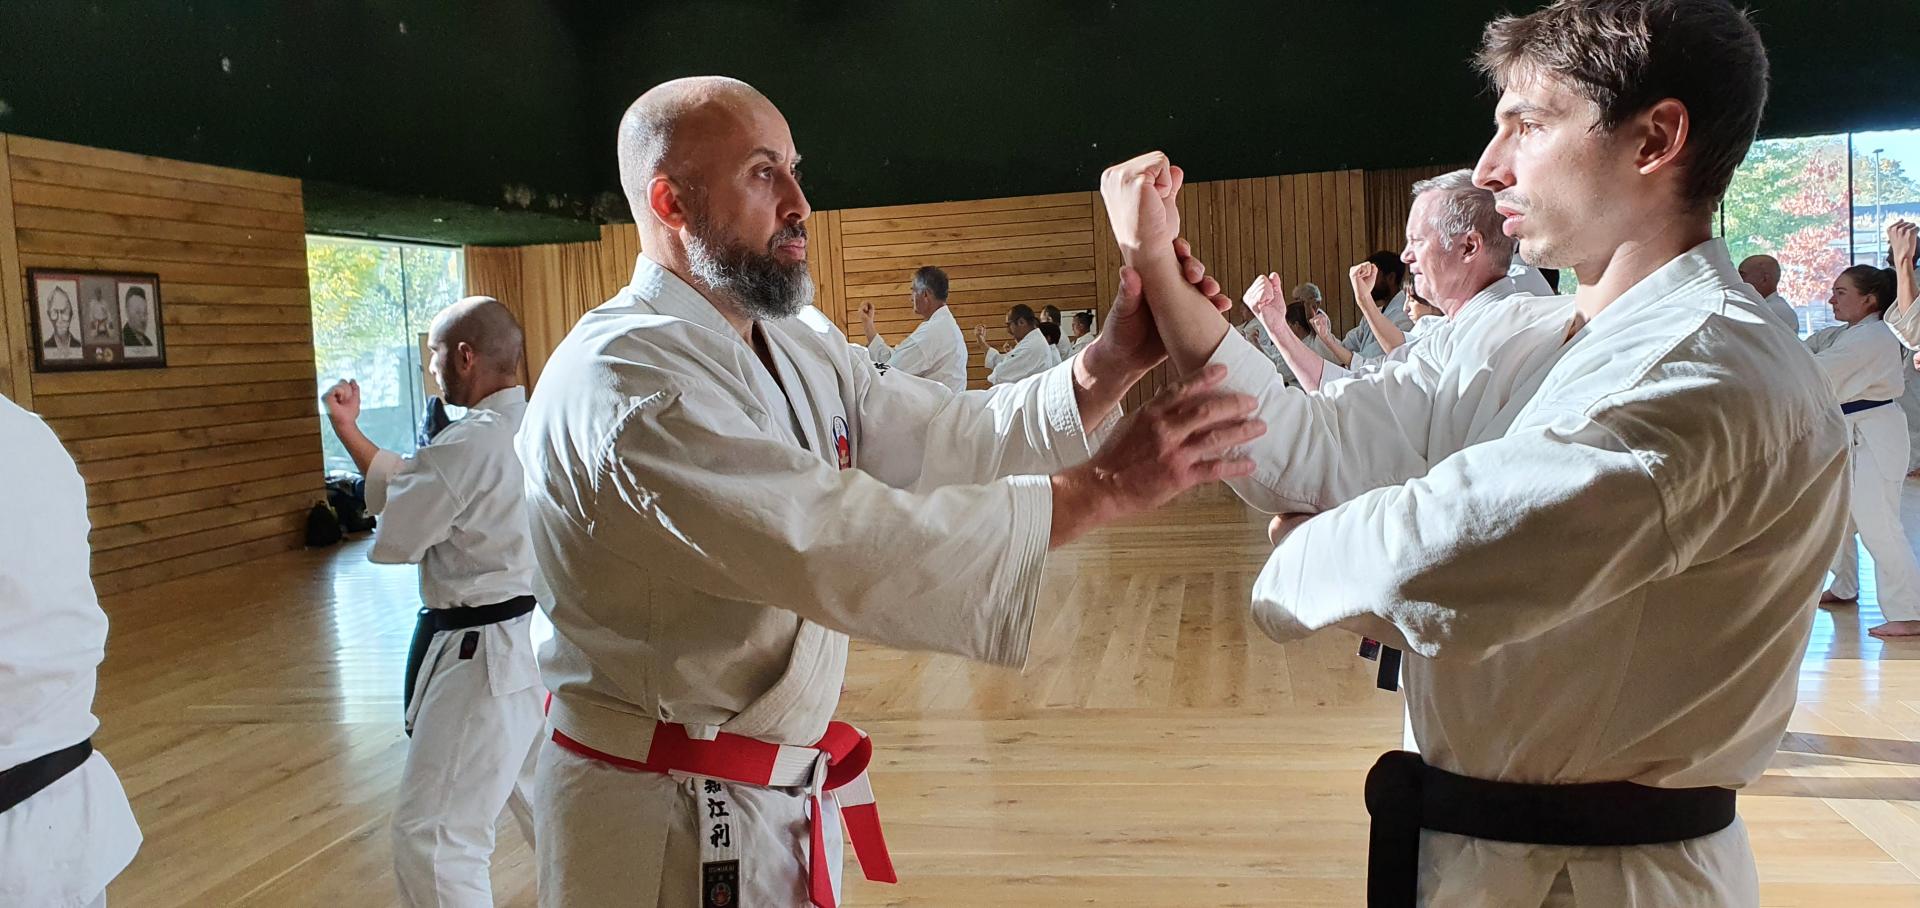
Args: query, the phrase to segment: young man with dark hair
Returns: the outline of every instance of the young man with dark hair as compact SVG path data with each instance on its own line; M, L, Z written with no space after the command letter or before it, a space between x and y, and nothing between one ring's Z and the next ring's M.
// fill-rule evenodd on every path
M1177 256L1179 169L1154 153L1109 169L1101 187L1124 259L1138 270L1176 370L1226 365L1229 387L1258 395L1269 434L1244 448L1256 472L1230 484L1248 501L1273 513L1276 550L1254 585L1253 619L1269 637L1287 642L1336 625L1409 650L1405 683L1420 755L1393 752L1377 763L1366 788L1373 824L1369 887L1371 905L1582 906L1758 905L1758 878L1733 791L1760 778L1786 729L1818 591L1846 523L1847 429L1827 380L1796 338L1778 329L1712 232L1712 214L1755 133L1767 92L1767 59L1754 26L1726 0L1562 0L1530 15L1492 22L1478 60L1500 91L1495 134L1475 170L1529 263L1576 272L1574 297L1522 297L1434 333L1402 361L1344 383L1337 395L1310 395L1282 388L1267 362L1182 282Z

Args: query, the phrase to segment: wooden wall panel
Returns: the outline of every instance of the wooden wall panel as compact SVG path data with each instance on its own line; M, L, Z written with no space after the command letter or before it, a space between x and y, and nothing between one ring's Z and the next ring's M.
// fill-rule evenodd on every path
M840 265L838 276L828 276L844 308L840 313L829 312L857 344L865 341L859 310L864 303L876 307L876 328L893 344L903 340L920 322L911 310L910 291L912 274L923 265L939 266L950 276L949 306L968 341L970 386L985 386L984 350L973 336L976 325L986 328L990 342L1003 347L1013 342L1004 325L1009 307L1023 303L1037 311L1049 304L1068 311L1095 307L1098 301L1093 242L1094 192L990 200L986 203L954 202L835 211L834 254Z
M322 498L322 466L301 185L297 180L13 136L0 136L0 300L8 330L0 387L43 416L75 458L88 487L96 585L104 592L124 590L300 546L306 509ZM24 270L35 267L155 272L160 279L169 368L87 373L32 373Z
M31 323L25 301L24 275L20 265L14 227L15 205L9 153L12 137L0 133L0 392L30 411L34 406L31 380L32 352Z

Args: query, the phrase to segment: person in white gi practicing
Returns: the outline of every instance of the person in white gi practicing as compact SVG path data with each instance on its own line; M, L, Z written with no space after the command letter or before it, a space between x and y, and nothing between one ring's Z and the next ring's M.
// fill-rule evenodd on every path
M619 164L644 249L628 288L580 320L548 361L520 439L536 551L555 637L540 653L554 727L537 775L542 906L834 905L840 894L841 814L869 879L893 877L864 770L871 751L863 733L834 721L851 637L1019 667L1026 659L1046 554L1099 525L1159 504L1193 485L1243 473L1247 466L1225 452L1258 436L1250 398L1211 391L1221 369L1174 388L1102 438L1124 392L1165 356L1129 271L1103 334L1069 363L1014 383L959 394L909 375L881 375L810 302L806 255L808 204L798 182L799 157L784 117L759 91L732 79L705 77L663 83L632 104L619 129Z
M379 448L357 428L361 395L356 382L340 381L324 396L329 417L344 446L365 475L368 509L380 517L369 560L379 564L419 564L421 602L404 679L405 726L411 738L391 827L396 877L403 904L425 908L486 908L493 905L489 873L497 820L506 807L531 841L534 831L529 795L541 736L543 695L529 635L535 565L523 499L523 475L514 443L527 403L518 375L524 347L521 329L508 309L490 297L468 297L441 312L429 329L430 368L448 403L468 410L410 458Z
M990 385L1014 383L1047 370L1059 362L1057 352L1039 329L1038 317L1030 307L1023 304L1017 304L1009 309L1005 326L1016 342L1008 351L1003 351L988 343L984 326L975 326L976 338L984 349L984 362L989 371L988 381Z
M1065 361L1071 358L1075 351L1072 344L1072 336L1067 325L1061 320L1062 312L1057 305L1050 304L1043 307L1039 314L1042 332L1048 334L1048 343L1054 349L1056 363Z
M871 357L875 363L939 383L956 392L966 390L968 349L961 331L947 304L949 281L945 272L934 266L923 266L913 276L911 296L913 312L924 321L897 347L890 347L876 328L874 306L870 303L863 304L860 311Z
M1281 351L1303 390L1318 391L1325 383L1410 357L1414 344L1449 320L1523 293L1509 275L1515 241L1502 232L1505 218L1496 210L1493 193L1474 184L1472 172L1464 169L1415 183L1406 230L1408 243L1401 258L1420 297L1438 301L1442 318L1417 318L1413 329L1403 335L1393 326L1385 325L1376 333L1384 353L1365 362L1356 354L1354 369L1342 368L1298 344L1282 345ZM1277 304L1279 275L1269 275L1255 280L1244 300L1267 321L1283 317ZM1350 272L1357 298L1369 298L1376 292L1381 272L1372 260L1356 264ZM1408 312L1420 308L1410 301Z
M106 886L130 864L143 840L125 792L112 766L90 743L100 723L91 710L108 633L108 618L99 605L89 571L89 524L84 480L54 434L38 417L0 395L0 475L20 478L8 494L19 518L0 522L0 905L27 908L89 908L106 905Z
M1407 276L1402 259L1391 252L1377 251L1366 258L1378 268L1379 279L1369 292L1356 298L1356 305L1362 316L1362 321L1339 339L1339 344L1364 363L1381 358L1391 347L1385 342L1389 338L1403 335L1412 329L1415 321L1408 309ZM1391 325L1392 331L1381 331L1382 324Z
M1920 635L1920 572L1900 517L1900 502L1911 445L1905 413L1897 404L1905 389L1905 355L1882 316L1896 295L1894 273L1862 264L1844 270L1834 282L1830 303L1835 317L1844 323L1812 334L1806 340L1841 403L1850 430L1853 473L1851 516L1858 535L1873 557L1877 597L1887 621L1868 630L1878 637L1909 637ZM1853 533L1847 535L1833 564L1834 581L1821 599L1823 605L1857 601L1859 564Z
M1075 355L1091 344L1096 335L1094 329L1094 313L1090 311L1075 312L1072 323L1073 335L1071 350Z
M1797 313L1789 301L1779 294L1778 289L1781 277L1781 265L1772 255L1752 255L1743 260L1738 267L1739 274L1762 298L1770 313L1780 325L1798 336L1800 329L1800 321ZM1892 299L1885 302L1890 305Z
M1760 778L1788 725L1819 586L1845 527L1849 432L1814 357L1769 317L1712 232L1713 213L1754 136L1767 92L1767 56L1752 24L1726 0L1562 0L1524 17L1489 24L1478 60L1500 90L1495 134L1476 168L1530 262L1576 272L1576 296L1519 298L1443 326L1400 361L1314 396L1281 387L1262 358L1184 285L1168 241L1177 230L1179 172L1155 153L1108 170L1101 187L1124 258L1140 271L1155 319L1178 371L1227 365L1227 387L1258 394L1269 433L1245 449L1256 471L1233 488L1275 518L1276 551L1254 583L1253 619L1269 637L1286 642L1336 625L1409 650L1405 683L1421 755L1389 753L1369 775L1367 801L1374 822L1368 885L1372 906L1757 906L1757 874L1733 791Z

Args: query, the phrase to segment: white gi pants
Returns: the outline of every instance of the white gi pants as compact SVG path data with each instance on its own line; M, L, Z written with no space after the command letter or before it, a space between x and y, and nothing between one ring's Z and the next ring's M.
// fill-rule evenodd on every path
M526 837L535 835L529 796L544 723L544 693L538 684L528 636L527 615L498 624L436 633L430 644L415 684L409 719L412 735L392 824L395 871L403 904L415 908L493 908L489 861L495 846L495 828L503 808L510 808ZM477 642L468 649L462 647L468 634Z
M1920 620L1920 570L1900 519L1900 505L1910 447L1905 415L1898 406L1884 406L1849 415L1853 483L1850 515L1860 538L1873 558L1878 603L1887 620ZM1829 590L1843 598L1858 597L1858 557L1852 535L1847 536L1831 568L1836 578Z

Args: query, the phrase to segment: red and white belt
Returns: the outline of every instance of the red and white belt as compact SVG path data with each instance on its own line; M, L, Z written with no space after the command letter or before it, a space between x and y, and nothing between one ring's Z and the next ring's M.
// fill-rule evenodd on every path
M894 884L898 880L884 838L868 771L873 746L866 733L848 724L831 721L824 736L810 747L779 745L720 731L713 740L692 739L681 724L660 723L655 729L645 760L634 760L596 750L554 730L553 742L576 754L628 770L685 776L757 786L806 788L808 792L811 848L807 870L811 900L817 908L835 908L836 902L826 855L821 798L830 797L835 801L867 880ZM703 855L733 853L732 822L736 819L720 785L712 785L702 794L712 795L698 815L712 830L702 829ZM716 885L710 878L703 881L703 889Z

